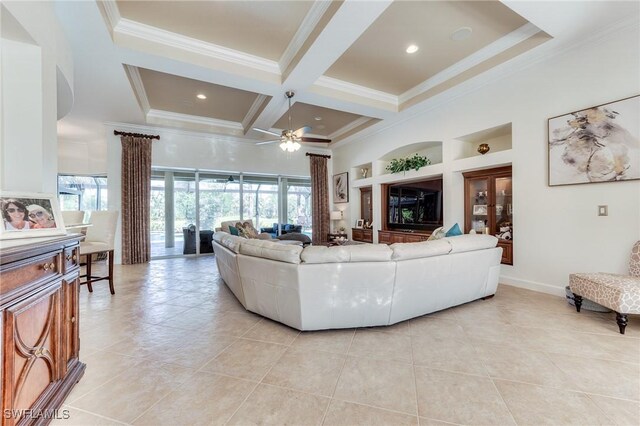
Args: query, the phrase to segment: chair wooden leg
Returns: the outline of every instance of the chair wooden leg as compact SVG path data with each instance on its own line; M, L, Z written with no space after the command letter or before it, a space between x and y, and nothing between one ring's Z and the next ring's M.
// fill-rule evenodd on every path
M92 274L92 270L91 272L92 266L92 254L87 254L86 257L86 271L87 285L89 292L93 292L92 283L91 284Z
M575 305L577 312L580 312L582 303L582 296L580 296L576 294L574 294L574 299Z
M113 296L115 293L113 281L114 259L114 251L112 250L108 252L108 276L110 291Z
M627 325L627 314L623 314L618 312L616 312L616 320L619 327L620 334L625 334L625 329Z

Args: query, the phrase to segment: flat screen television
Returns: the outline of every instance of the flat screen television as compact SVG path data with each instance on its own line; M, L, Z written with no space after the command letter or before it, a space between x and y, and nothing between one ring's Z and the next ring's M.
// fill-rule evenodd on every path
M431 231L443 225L443 209L442 178L437 179L407 183L388 185L388 195L387 228L398 230Z

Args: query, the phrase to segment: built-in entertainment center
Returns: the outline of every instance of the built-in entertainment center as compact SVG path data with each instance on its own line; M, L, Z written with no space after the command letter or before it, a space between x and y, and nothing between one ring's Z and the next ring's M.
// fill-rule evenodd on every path
M443 189L442 176L410 182L382 184L382 228L378 233L378 239L379 243L412 242L425 241L436 228L443 226Z

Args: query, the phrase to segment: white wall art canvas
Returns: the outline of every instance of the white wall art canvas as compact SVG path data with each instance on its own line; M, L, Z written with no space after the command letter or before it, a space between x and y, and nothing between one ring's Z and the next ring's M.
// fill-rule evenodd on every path
M548 119L548 158L549 186L633 180L640 179L640 95Z

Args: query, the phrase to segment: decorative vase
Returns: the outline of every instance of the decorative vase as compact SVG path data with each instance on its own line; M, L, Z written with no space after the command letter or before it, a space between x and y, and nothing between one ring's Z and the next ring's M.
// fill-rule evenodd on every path
M487 143L483 143L481 144L480 144L477 150L480 154L484 155L485 154L490 151L490 147Z
M368 168L362 168L361 170L361 174L363 179L367 177L368 172Z

